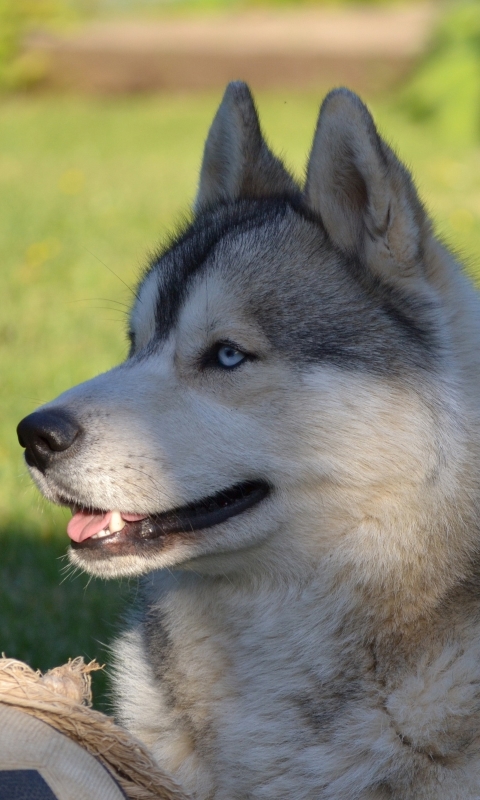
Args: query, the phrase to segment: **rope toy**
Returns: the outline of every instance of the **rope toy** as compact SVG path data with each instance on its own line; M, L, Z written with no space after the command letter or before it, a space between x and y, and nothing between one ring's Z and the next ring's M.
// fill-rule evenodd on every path
M162 770L144 745L106 715L91 708L91 672L102 668L95 660L86 664L81 656L43 674L39 671L35 671L23 662L3 656L0 660L0 720L2 704L30 715L52 727L72 740L103 764L130 800L191 800L171 776Z

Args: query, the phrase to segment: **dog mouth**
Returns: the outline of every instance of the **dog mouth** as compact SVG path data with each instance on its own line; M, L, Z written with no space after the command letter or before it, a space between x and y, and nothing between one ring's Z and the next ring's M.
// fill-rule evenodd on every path
M117 510L107 511L86 509L76 506L71 507L73 514L67 528L73 550L92 550L109 547L116 552L131 548L135 543L147 545L175 534L185 536L204 529L212 527L242 513L258 503L268 495L271 487L264 481L245 481L194 502L161 513L150 515L124 513Z

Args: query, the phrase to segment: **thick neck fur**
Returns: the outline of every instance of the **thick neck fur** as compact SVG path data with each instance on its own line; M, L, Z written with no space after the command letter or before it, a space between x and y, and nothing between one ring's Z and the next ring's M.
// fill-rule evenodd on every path
M441 589L421 580L421 570L408 577L408 589L399 580L366 586L357 581L355 570L327 556L315 564L269 554L263 549L249 553L248 568L234 570L226 559L224 574L211 575L188 571L152 574L144 583L144 607L140 619L115 647L120 674L115 686L123 722L150 746L158 759L198 799L260 797L273 798L293 796L302 800L345 798L367 800L416 800L417 780L425 784L425 798L456 798L454 766L461 768L474 738L477 723L474 676L480 645L471 630L475 609L460 614L445 574ZM445 794L436 794L438 782L445 779L453 785L442 784ZM137 658L144 651L147 661Z

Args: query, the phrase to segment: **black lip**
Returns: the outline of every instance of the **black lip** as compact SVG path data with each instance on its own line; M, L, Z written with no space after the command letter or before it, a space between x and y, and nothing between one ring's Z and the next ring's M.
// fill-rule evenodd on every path
M123 553L131 552L135 545L152 543L175 534L186 537L196 531L212 527L242 513L265 498L269 494L271 486L264 481L246 481L198 501L134 522L127 523L123 530L97 539L89 538L81 542L70 542L74 550L96 550L109 547L110 552L117 551Z

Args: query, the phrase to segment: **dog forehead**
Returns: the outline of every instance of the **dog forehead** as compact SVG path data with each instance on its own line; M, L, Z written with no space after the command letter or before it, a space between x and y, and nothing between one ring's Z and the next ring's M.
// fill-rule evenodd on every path
M341 367L361 369L388 375L419 368L423 371L431 363L414 325L402 317L382 294L369 291L356 276L359 271L329 241L320 222L305 215L287 202L275 201L264 203L257 201L202 216L160 257L154 261L139 289L140 302L136 305L131 321L141 322L143 341L163 342L179 323L181 314L194 294L200 299L199 287L203 285L203 313L212 314L222 308L227 315L230 307L221 294L233 294L236 299L235 309L256 325L277 352L300 366L325 363Z
M210 255L208 260L193 278L183 304L182 318L195 309L197 313L207 315L211 321L228 322L229 315L241 315L257 325L270 327L270 323L286 323L290 331L292 320L285 318L285 309L291 317L295 296L302 307L306 304L309 291L314 290L318 304L318 313L324 297L329 302L330 296L338 293L335 256L324 240L323 232L304 220L293 217L280 220L273 228L269 225L260 226L222 239Z
M240 202L201 216L163 252L154 257L136 291L137 299L131 314L131 326L136 337L140 337L144 342L154 337L159 341L165 339L178 322L180 312L190 294L198 288L198 283L203 279L212 281L212 276L216 273L222 275L222 284L237 284L240 271L244 280L248 272L257 273L279 248L283 247L282 242L300 238L294 235L294 227L302 227L302 218L289 207L288 201L266 201Z

